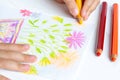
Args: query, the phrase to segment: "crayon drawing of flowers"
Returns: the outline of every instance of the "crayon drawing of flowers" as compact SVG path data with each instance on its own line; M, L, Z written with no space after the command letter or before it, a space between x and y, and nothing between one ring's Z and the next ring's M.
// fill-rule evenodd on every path
M20 12L22 15L23 16L29 16L33 13L31 11L24 9L25 10L20 10Z
M47 57L44 57L37 63L41 66L46 66L52 63L50 61Z
M70 49L72 47L74 47L76 49L78 45L80 48L81 48L85 40L84 34L82 32L78 32L78 34L75 30L75 32L72 33L74 34L70 34L69 38L68 36L66 40L69 44Z

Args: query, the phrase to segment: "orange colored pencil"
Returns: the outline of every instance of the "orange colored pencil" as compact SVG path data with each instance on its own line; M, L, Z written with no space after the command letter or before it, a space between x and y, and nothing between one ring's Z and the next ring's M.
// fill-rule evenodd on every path
M78 12L77 19L80 24L84 23L83 22L83 20L80 14L80 13L82 6L83 3L82 0L76 0L76 3L78 8L79 14Z
M111 61L113 61L113 62L117 59L118 53L118 4L116 2L113 6L113 12L112 19L113 17L112 22L112 34L111 47Z
M99 31L98 40L96 54L98 56L100 56L102 53L104 45L104 40L105 32L106 22L107 8L107 2L103 2L102 5L102 9L100 19Z

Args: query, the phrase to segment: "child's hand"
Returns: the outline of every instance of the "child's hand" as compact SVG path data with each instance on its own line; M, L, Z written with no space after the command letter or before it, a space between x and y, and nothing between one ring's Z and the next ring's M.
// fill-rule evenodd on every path
M0 68L3 69L12 70L16 71L25 72L29 70L30 66L27 64L21 64L24 63L31 63L36 61L36 57L32 55L23 54L23 52L27 51L29 49L29 45L19 44L8 44L0 43ZM5 79L4 78L6 77L4 77L0 75L0 80L7 80L6 79L9 80L7 78Z
M1 75L0 74L0 79L3 80L11 80L7 78Z
M100 2L100 0L82 0L85 1L83 7L81 11L81 16L82 16L84 20L88 19L89 15L95 10L97 6ZM75 0L56 0L61 3L65 3L69 10L71 14L75 17L78 15L78 10Z

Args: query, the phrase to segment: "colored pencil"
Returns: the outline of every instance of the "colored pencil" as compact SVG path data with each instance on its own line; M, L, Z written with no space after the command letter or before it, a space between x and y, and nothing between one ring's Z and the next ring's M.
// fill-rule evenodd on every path
M113 61L113 62L117 59L118 53L118 4L116 2L114 5L113 3L113 7L112 20L112 34L111 47L111 61Z
M98 38L97 48L96 53L97 56L100 56L102 53L104 45L104 38L105 32L106 22L107 8L107 2L103 2L102 5L102 9L100 19L99 31Z
M82 0L76 0L76 3L78 8L79 14L78 12L77 19L80 24L84 23L83 22L83 20L80 14L82 6Z

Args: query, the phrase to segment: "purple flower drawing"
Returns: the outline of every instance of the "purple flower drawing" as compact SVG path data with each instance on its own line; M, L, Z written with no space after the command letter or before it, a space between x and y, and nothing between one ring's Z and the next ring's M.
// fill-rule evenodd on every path
M84 33L80 32L78 32L74 31L72 35L71 33L69 37L68 36L66 40L69 44L70 49L71 48L74 47L76 49L79 45L80 49L85 41Z
M0 43L10 43L12 39L13 38L7 37L3 38L5 39L0 38Z
M10 25L12 27L16 27L18 24L18 22L15 22Z

